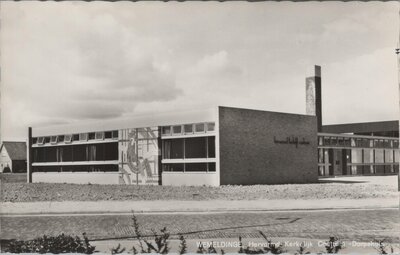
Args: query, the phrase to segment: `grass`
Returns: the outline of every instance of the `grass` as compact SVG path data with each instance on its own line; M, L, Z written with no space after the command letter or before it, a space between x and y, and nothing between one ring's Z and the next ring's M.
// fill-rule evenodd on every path
M241 185L215 187L197 186L199 187L187 186L176 187L168 186L146 186L124 185L62 184L40 183L3 183L1 185L1 201L6 202L58 201L89 201L112 200L187 200L248 200L271 199L353 199L376 198L393 198L398 197L397 186L383 183L366 182L360 183L329 183L272 185L261 185L239 186ZM391 178L397 178L397 176L392 176Z

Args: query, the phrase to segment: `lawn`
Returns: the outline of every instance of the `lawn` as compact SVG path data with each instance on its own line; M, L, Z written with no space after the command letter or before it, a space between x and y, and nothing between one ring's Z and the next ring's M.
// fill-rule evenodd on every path
M322 179L320 183L310 184L263 185L240 186L238 185L232 186L210 187L202 186L198 187L186 186L179 187L165 186L145 186L123 185L65 184L35 183L28 184L26 183L1 183L1 201L6 202L58 201L88 201L111 200L229 200L247 200L270 199L353 199L376 198L393 198L398 197L397 186L397 176L375 176L372 177L355 177L354 181L349 177L330 179Z

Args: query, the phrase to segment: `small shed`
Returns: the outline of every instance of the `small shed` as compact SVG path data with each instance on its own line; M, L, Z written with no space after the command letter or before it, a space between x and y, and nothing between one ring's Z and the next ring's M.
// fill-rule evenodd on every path
M17 173L22 173L27 171L27 150L26 143L24 142L8 141L4 141L0 148L0 171L6 173L6 172Z

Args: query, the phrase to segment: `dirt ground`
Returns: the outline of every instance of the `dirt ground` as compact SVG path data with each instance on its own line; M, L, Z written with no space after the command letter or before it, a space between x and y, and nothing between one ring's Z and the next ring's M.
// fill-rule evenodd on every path
M124 201L129 200L133 201L154 200L180 200L184 201L209 200L248 200L271 199L355 199L378 198L393 198L398 196L397 185L397 176L356 176L354 177L321 178L320 183L308 184L264 185L252 185L246 186L234 185L230 185L218 187L210 187L202 186L198 187L188 186L177 187L167 186L145 186L123 185L100 185L78 184L26 183L1 183L1 194L0 201L5 202L62 201L102 201L107 200Z

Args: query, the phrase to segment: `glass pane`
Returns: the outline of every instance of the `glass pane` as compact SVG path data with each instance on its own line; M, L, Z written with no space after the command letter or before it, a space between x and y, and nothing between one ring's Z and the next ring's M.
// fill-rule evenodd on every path
M112 138L114 139L118 139L118 131L116 130L114 131L112 131Z
M200 124L195 124L195 132L204 132L205 131L204 124L205 123L198 123Z
M214 131L215 129L215 123L207 123L207 131Z
M208 139L208 158L215 158L215 137L214 136L206 138Z
M183 145L184 139L166 139L168 140L163 140L163 158L166 159L183 159Z
M94 140L95 138L95 134L96 133L92 132L91 133L90 132L88 136L89 140Z
M186 134L191 133L193 133L193 125L191 124L186 124L188 125L184 125L184 131Z
M175 163L171 164L163 164L163 171L170 172L183 172L184 168L184 164L182 163Z
M79 140L82 141L87 141L88 139L88 134L86 133L83 133L79 134Z
M173 134L181 134L182 132L182 126L178 125L180 126L173 126Z
M362 149L352 149L351 152L351 157L352 163L362 163Z
M162 127L162 134L165 135L170 135L171 133L171 127L169 126L164 126L166 127Z
M185 141L185 158L207 158L206 138L207 137L197 137L195 138L186 138Z
M385 152L385 163L393 163L393 150L386 149Z
M104 132L96 132L95 137L95 139L100 140L102 140L104 135Z
M79 134L74 134L72 140L75 141L79 141Z
M186 163L185 166L185 172L207 172L207 163Z
M373 163L373 150L371 149L364 149L364 163Z
M52 136L51 139L51 141L49 142L53 143L57 143L57 136Z
M213 163L208 163L208 171L211 172L215 172L216 170L216 163L215 163L211 162Z
M382 149L375 149L375 163L384 163L384 150Z

